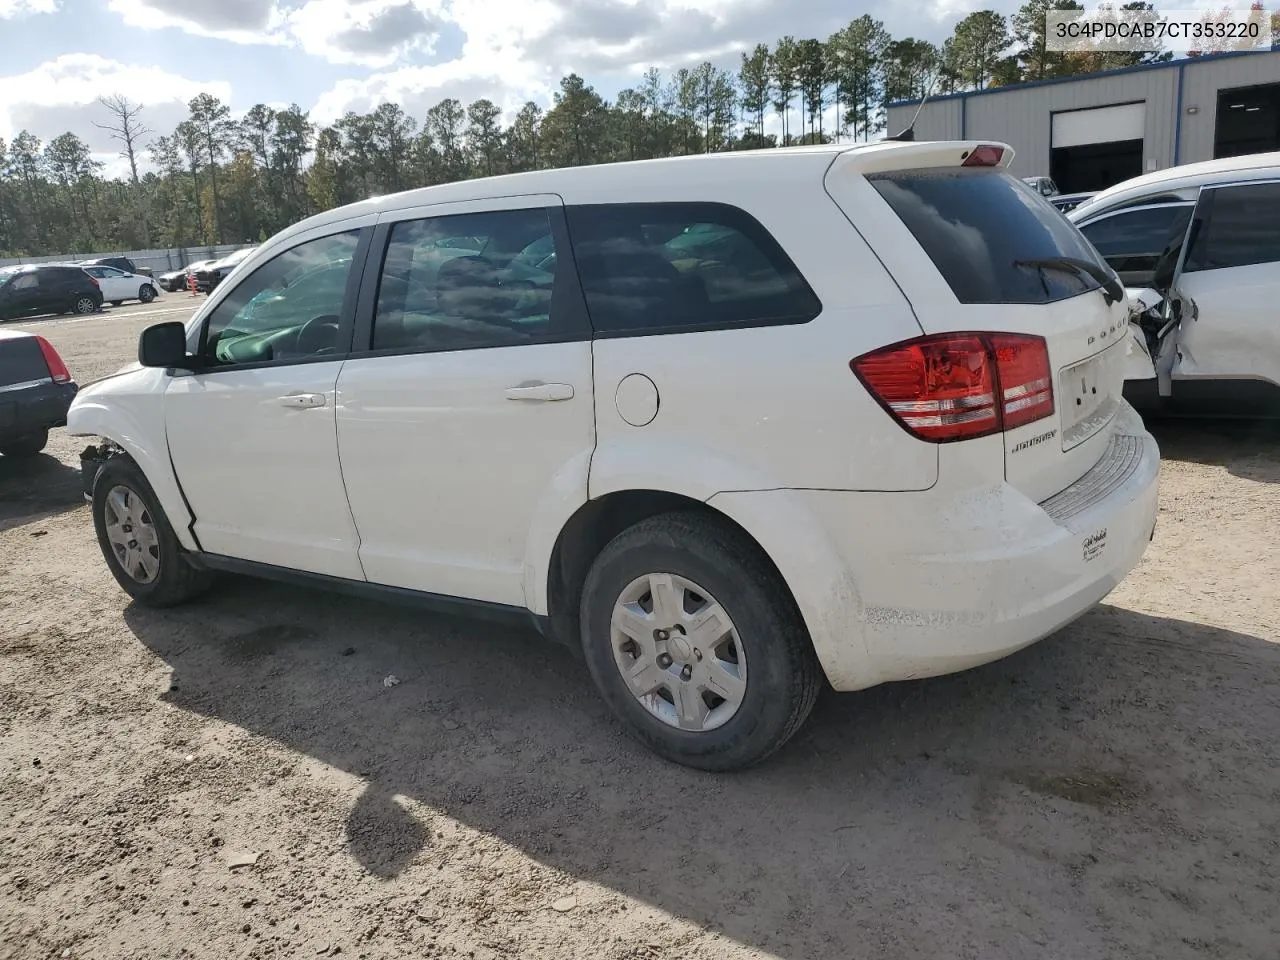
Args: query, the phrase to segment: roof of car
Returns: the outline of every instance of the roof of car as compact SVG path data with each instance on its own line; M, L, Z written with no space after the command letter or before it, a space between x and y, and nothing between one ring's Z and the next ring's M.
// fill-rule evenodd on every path
M685 194L696 194L700 188L719 193L729 177L753 184L795 174L802 170L822 170L840 154L856 154L867 159L874 167L885 154L955 147L973 147L993 140L917 141L893 141L886 139L867 143L824 144L735 151L558 168L463 180L369 198L325 211L295 224L260 246L275 247L278 242L306 230L385 211L481 199L557 193L568 203L596 202L586 198L600 195L602 189L621 183L638 187L679 185ZM999 144L1011 158L1014 150L1006 144Z
M1086 204L1071 213L1092 214L1128 199L1151 193L1164 193L1238 179L1252 179L1280 173L1280 152L1267 152L1179 165L1152 172L1124 181L1098 193Z

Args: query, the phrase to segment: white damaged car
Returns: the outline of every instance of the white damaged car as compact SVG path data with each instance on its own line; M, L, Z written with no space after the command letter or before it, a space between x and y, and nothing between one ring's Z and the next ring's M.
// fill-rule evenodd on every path
M1067 214L1134 294L1143 290L1136 313L1142 329L1132 349L1125 394L1139 409L1200 416L1280 416L1280 234L1280 151L1178 166L1135 178L1103 191Z

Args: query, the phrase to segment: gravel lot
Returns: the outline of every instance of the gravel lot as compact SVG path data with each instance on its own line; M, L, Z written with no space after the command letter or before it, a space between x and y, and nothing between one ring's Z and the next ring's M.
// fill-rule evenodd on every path
M46 456L24 464L0 460L0 958L240 957L909 958L1274 958L1280 938L1280 433L1274 426L1154 424L1166 456L1159 527L1145 562L1104 604L1061 633L1008 660L957 676L822 698L810 724L773 762L738 776L711 776L668 766L631 743L600 705L579 662L530 635L264 583L230 579L200 605L161 614L129 606L102 563L78 486L77 441L58 431ZM26 324L51 338L82 384L129 361L146 323L183 317L193 301L173 294L151 306L114 309L99 317Z

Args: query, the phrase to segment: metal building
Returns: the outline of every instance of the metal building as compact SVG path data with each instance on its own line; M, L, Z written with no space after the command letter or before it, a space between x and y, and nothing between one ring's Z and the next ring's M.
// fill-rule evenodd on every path
M1139 174L1189 162L1280 149L1280 50L1215 54L1076 77L1047 80L931 98L920 109L918 100L889 104L886 131L896 133L907 127L919 108L915 139L992 139L1009 143L1016 152L1011 171L1019 176L1051 176L1062 193L1102 189Z

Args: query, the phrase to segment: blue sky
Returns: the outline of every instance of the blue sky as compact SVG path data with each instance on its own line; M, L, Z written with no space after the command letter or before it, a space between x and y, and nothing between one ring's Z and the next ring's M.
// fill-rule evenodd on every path
M560 76L575 69L607 97L634 82L648 64L668 71L707 59L733 69L743 48L784 35L824 37L865 11L883 20L894 35L942 40L960 16L986 5L1012 12L1014 0L983 5L977 0L874 0L856 5L837 0L617 0L52 0L0 0L0 136L7 140L24 127L46 140L70 128L86 139L112 173L120 170L112 141L92 124L108 119L95 97L116 92L145 105L144 120L155 133L168 133L185 114L185 102L201 90L216 94L240 114L258 101L281 106L295 101L321 122L330 122L348 109L369 110L382 101L398 102L415 117L447 95L467 102L486 95L510 114L529 98L548 106Z

